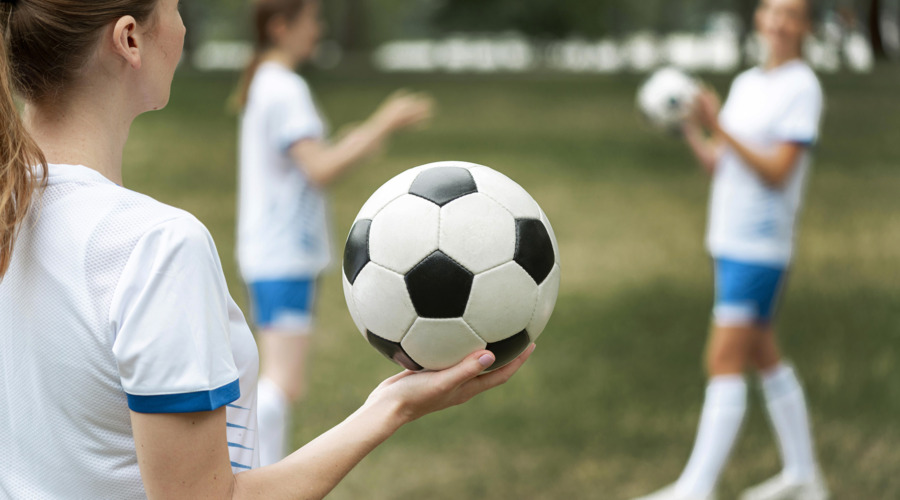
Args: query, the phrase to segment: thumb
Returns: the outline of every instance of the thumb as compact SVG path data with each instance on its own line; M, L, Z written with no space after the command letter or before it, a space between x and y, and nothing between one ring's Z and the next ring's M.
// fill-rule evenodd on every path
M459 385L479 375L494 363L496 358L493 353L487 350L481 350L472 354L456 365L444 371L453 385Z

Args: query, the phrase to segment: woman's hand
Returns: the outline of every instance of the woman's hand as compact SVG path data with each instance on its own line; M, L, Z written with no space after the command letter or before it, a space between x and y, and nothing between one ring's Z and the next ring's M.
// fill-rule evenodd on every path
M692 119L696 121L702 127L712 132L718 132L719 128L718 118L721 107L721 102L719 96L710 87L703 87L697 95L693 109L693 114Z
M431 119L434 105L433 100L429 95L421 93L412 93L401 89L388 97L374 113L372 119L374 123L378 124L387 131L391 132L423 123Z
M474 353L455 366L437 372L420 372L404 371L385 380L372 392L365 405L389 401L396 405L400 425L410 422L430 413L464 403L476 395L506 382L528 358L536 346L533 344L517 358L501 368L489 373L483 373L495 360L494 355L489 351L484 350Z

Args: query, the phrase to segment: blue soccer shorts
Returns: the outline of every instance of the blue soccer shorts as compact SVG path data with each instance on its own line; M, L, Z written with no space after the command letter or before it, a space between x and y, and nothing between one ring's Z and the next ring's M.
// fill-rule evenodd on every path
M311 332L316 279L312 279L291 279L255 281L248 284L251 307L254 322L257 328L263 330L275 331L279 333L301 335Z
M713 318L716 325L723 326L754 326L767 325L772 322L781 290L786 280L787 268L717 258L714 262L715 272L715 303L713 311Z

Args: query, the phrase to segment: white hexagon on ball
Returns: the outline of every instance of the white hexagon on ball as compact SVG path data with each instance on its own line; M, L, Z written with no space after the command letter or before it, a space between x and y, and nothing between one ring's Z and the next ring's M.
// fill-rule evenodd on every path
M397 175L378 188L364 204L357 215L356 220L363 219L373 219L387 204L405 194L407 194L412 183L416 177L426 166L422 166L409 169Z
M404 351L414 360L423 367L433 370L439 370L451 367L473 352L485 348L486 342L482 339L460 318L448 319L438 319L418 318L400 343Z
M463 318L481 338L490 343L501 341L526 329L533 315L538 293L538 287L528 273L517 262L510 262L501 266L475 276L466 309Z
M455 200L442 207L440 215L440 249L457 262L473 273L478 273L511 261L515 255L516 233L516 225L515 220L510 212L493 200L481 193L474 193Z
M362 320L354 299L352 295L352 286L344 273L341 273L344 294L348 309L352 319L359 332L365 336L366 328Z
M371 225L368 242L371 261L401 274L406 273L424 258L438 249L439 238L438 234L440 210L438 206L417 196L406 194L392 201L375 216Z
M470 170L479 192L484 194L497 202L511 212L515 218L526 218L537 219L540 215L540 208L533 198L518 184L503 174L487 167L479 166Z
M416 313L408 294L403 276L383 267L374 264L370 262L362 270L357 277L351 289L353 302L358 312L360 323L367 329L376 335L390 341L399 342L416 319Z
M532 341L535 341L543 331L548 323L555 306L558 296L561 272L558 263L539 287L538 294L533 316L526 329Z

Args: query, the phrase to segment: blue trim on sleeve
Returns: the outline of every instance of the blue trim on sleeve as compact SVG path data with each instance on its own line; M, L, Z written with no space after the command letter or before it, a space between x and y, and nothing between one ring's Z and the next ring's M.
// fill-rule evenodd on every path
M252 469L250 468L252 467L232 461L231 462L231 466L233 467L247 469Z
M227 443L229 447L233 447L252 451L254 449L245 446L238 443L229 442Z
M237 400L240 396L239 379L212 390L186 393L144 396L127 394L128 405L131 410L140 413L183 413L214 410L222 406Z
M785 141L787 142L799 145L808 148L810 148L816 144L816 140L814 139L798 140L800 139L789 139Z

